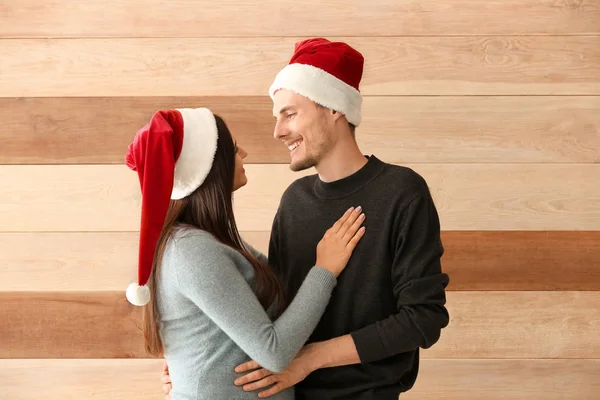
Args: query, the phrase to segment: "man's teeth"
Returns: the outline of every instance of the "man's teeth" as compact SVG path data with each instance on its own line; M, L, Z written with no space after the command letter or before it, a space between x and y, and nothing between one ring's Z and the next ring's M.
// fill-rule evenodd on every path
M288 147L290 151L291 151L298 147L299 146L301 142L297 142L293 144L289 146Z

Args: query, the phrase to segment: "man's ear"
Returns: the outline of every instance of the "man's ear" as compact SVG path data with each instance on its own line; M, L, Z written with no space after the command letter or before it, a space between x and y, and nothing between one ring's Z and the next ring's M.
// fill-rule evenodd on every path
M333 120L336 121L343 116L343 114L335 110L331 109L330 110L333 117Z

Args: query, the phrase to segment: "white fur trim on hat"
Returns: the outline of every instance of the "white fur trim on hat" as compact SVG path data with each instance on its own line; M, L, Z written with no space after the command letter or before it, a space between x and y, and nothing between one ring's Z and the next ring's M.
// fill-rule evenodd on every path
M203 183L211 169L216 151L218 134L215 117L211 111L205 108L192 109L186 108L184 109L177 109L182 115L184 131L182 149L180 155L175 164L174 181L171 199L180 199L189 195Z
M349 122L356 126L360 125L361 119L362 96L359 91L336 77L321 69L310 65L296 63L286 65L277 75L269 90L269 94L272 100L275 92L280 89L288 89L308 98L313 101L323 106L340 112L344 114Z
M146 286L140 286L136 283L131 283L127 288L126 293L126 297L129 302L134 305L139 306L143 306L150 302L150 289Z

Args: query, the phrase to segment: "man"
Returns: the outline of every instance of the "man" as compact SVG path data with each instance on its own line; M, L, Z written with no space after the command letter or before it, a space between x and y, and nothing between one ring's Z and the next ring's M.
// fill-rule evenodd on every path
M340 278L327 309L306 345L283 373L275 374L261 368L252 361L236 368L237 372L251 372L234 382L245 390L261 390L259 397L267 396L294 385L297 400L347 399L352 400L391 400L414 386L418 373L420 348L428 348L438 341L442 329L449 324L445 293L449 278L441 269L442 248L438 215L427 184L423 178L411 169L382 162L373 155L365 157L355 141L355 127L360 124L362 99L359 88L364 62L362 55L347 44L316 38L298 42L289 64L279 72L269 90L276 119L274 134L290 151L290 169L299 171L314 167L317 174L298 179L285 190L273 222L269 248L269 263L277 269L285 284L289 302L293 299L311 265L315 263L315 247L324 232L344 210L353 205L360 205L367 216L365 223L366 232Z

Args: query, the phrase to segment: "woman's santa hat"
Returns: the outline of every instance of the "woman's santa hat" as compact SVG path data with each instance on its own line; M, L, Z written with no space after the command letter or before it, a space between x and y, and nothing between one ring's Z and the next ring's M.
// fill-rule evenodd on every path
M126 296L129 302L137 306L142 306L150 302L150 291L146 285L151 274L156 245L161 232L171 199L180 199L189 195L201 185L211 170L217 146L218 131L215 118L212 112L204 107L194 109L179 109L158 111L152 116L151 121L138 131L128 149L125 160L127 166L138 174L142 195L140 236L139 241L138 280L127 287Z
M323 38L313 38L296 43L294 53L288 64L277 75L269 90L271 100L278 89L288 89L298 94L305 96L316 103L344 114L349 122L358 127L361 121L362 96L358 88L363 75L364 59L360 53L344 42L332 42Z

